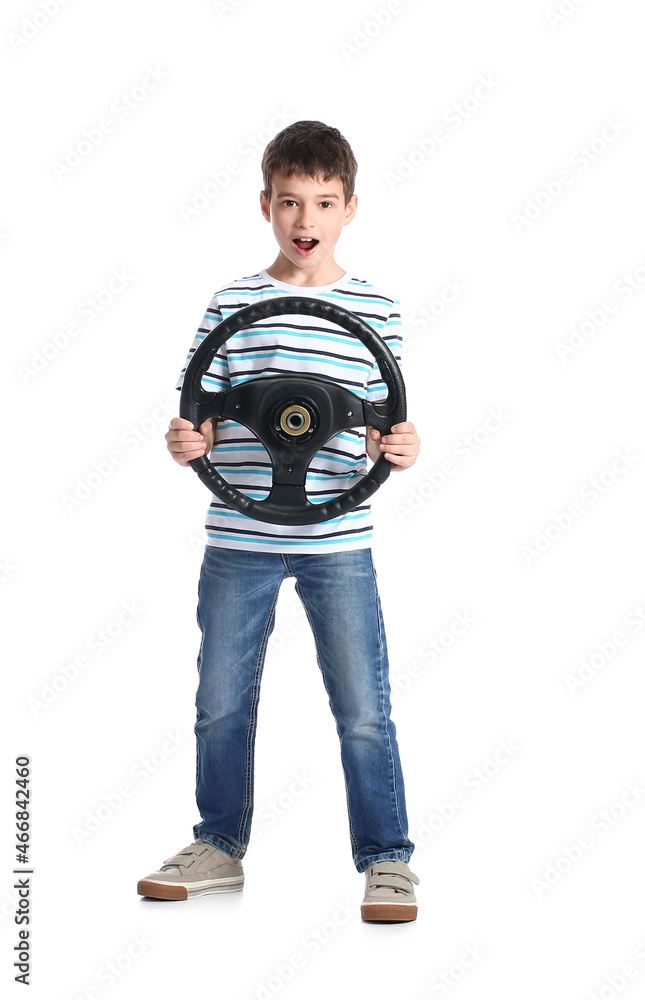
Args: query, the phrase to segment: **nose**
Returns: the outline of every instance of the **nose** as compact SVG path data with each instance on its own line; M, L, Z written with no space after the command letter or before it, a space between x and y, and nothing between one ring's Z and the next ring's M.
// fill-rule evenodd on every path
M313 222L309 218L309 209L303 208L299 217L297 224L298 228L308 229L312 228Z

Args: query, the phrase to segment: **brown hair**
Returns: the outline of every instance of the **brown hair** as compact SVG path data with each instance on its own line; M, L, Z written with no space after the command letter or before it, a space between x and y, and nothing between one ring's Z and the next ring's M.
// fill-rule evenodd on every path
M346 205L354 193L357 164L351 148L344 136L338 130L319 121L302 120L287 126L269 142L264 152L261 165L263 174L264 194L270 201L273 172L281 172L287 175L293 174L315 178L321 176L324 182L338 177L343 183Z

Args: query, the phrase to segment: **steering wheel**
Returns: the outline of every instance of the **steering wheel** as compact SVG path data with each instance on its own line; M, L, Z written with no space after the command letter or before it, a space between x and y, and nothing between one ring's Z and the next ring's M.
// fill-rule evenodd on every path
M206 456L191 460L190 465L213 494L234 510L260 521L293 525L318 523L345 514L372 495L389 476L392 464L381 454L366 475L335 499L321 503L310 503L305 492L307 470L314 456L328 440L344 429L370 425L387 434L392 426L406 419L405 387L397 361L381 337L365 322L352 312L322 299L289 295L270 299L241 308L220 322L196 349L185 371L180 400L180 417L191 421L196 430L210 416L242 423L257 436L268 452L272 465L272 484L267 499L257 501L238 491L225 480ZM201 381L218 349L234 334L265 318L289 314L302 314L329 320L355 336L366 346L377 362L389 395L385 400L372 403L339 385L322 377L293 375L263 376L243 382L221 392L208 392L202 388Z

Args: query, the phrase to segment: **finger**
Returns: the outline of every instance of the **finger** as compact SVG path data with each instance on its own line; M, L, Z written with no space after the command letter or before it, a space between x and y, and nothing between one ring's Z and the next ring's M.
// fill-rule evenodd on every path
M401 445L414 446L419 446L419 439L413 434L392 434L381 439L381 445L390 448L397 448Z
M385 445L381 445L381 449L387 454L394 454L404 456L416 456L419 452L419 448L417 444L404 444L394 443L396 444Z
M416 460L417 454L416 452L403 451L391 452L386 451L382 454L390 461L395 461L399 464L403 461L407 461L410 465Z
M414 463L414 457L411 457L389 453L385 452L385 457L392 465L395 471L409 467Z
M204 440L204 435L196 431L184 430L174 430L168 432L166 436L167 440L179 442L200 442Z
M181 465L188 465L191 461L205 456L205 448L201 448L197 450L194 449L190 451L182 451L172 450L171 453L174 459Z
M193 430L194 426L192 422L184 418L178 417L173 417L170 422L170 427L174 429L186 429Z
M177 441L171 442L172 446L171 450L180 453L185 453L193 451L204 451L206 447L206 443L204 440L198 441Z
M182 441L169 441L167 444L167 448L173 453L180 453L184 454L188 452L201 450L203 452L206 448L206 442L202 441L180 442Z
M383 440L392 440L401 439L405 438L411 440L419 440L418 436L414 430L412 431L398 431L394 432L392 431L388 434L383 436Z

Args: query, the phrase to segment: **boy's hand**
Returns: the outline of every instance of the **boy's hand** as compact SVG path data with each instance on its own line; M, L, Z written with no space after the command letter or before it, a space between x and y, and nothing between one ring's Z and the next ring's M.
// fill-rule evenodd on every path
M214 418L209 418L203 422L198 431L194 431L192 422L176 416L171 420L168 431L165 436L168 448L174 460L183 466L187 466L190 461L209 453L213 446L214 438Z
M420 440L412 423L407 421L394 425L391 429L390 434L384 436L376 429L370 426L367 430L367 452L374 462L382 453L393 465L393 471L400 471L413 465L418 457L420 446Z

